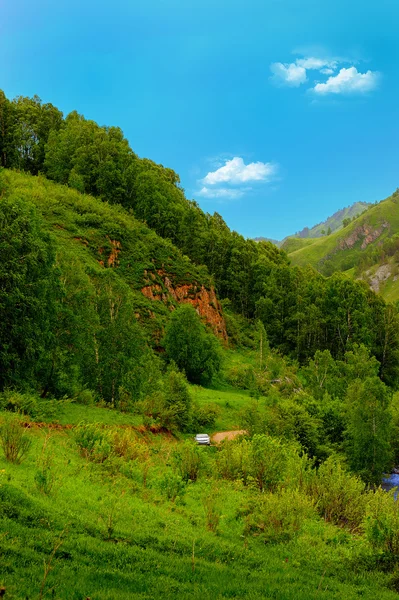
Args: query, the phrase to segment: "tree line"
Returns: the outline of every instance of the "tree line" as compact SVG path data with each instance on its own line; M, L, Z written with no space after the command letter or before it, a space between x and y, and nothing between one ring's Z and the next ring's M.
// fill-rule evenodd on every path
M272 346L305 364L317 350L329 350L335 359L341 358L355 344L364 344L380 363L380 377L389 384L396 385L399 380L399 330L397 309L369 290L366 285L339 273L327 279L310 268L292 268L285 253L268 242L254 242L230 230L220 215L204 213L196 202L186 198L178 176L173 170L136 156L119 127L101 127L74 111L64 118L61 112L51 104L43 104L38 97L9 100L0 92L0 160L3 167L25 170L33 174L42 173L57 182L96 196L107 202L119 204L145 222L161 236L170 240L197 265L205 265L213 277L219 298L228 300L233 311L249 319L257 318L262 321Z

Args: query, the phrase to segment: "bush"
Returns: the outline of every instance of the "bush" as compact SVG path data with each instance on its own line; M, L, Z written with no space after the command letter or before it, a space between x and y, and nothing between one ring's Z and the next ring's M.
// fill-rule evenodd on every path
M260 534L263 536L265 542L286 542L297 534L303 526L306 520L313 519L317 516L312 500L298 490L287 490L283 489L274 494L268 493L257 498L256 503L252 503L247 510L247 514L244 536L249 533Z
M201 407L197 404L193 406L192 423L192 428L198 431L202 428L214 428L217 417L220 415L220 408L217 404L211 403Z
M130 461L139 459L143 461L148 458L148 449L146 445L137 440L132 431L128 429L123 430L117 429L105 429L96 424L80 424L74 429L75 440L80 449L81 454L93 462L102 463L112 458Z
M159 486L161 491L171 502L175 502L176 499L182 499L185 493L186 489L186 483L181 476L175 473L166 473L163 477L159 482Z
M207 332L198 314L191 305L183 305L174 311L167 326L163 343L169 360L173 360L181 370L185 372L188 380L194 383L209 382L220 371L221 359L218 341L214 335Z
M227 372L226 377L227 381L233 386L242 389L247 389L245 390L253 389L256 384L256 379L254 367L250 365L235 365Z
M372 546L392 558L398 559L399 555L399 505L394 496L394 490L387 492L379 488L375 492L368 494L367 503L363 525L366 537Z
M8 461L16 464L20 464L29 451L31 444L29 438L25 435L24 430L20 422L15 418L7 417L0 427L0 441L4 452L5 458Z
M220 511L218 495L217 494L217 490L213 489L203 497L203 505L205 513L206 525L208 530L214 532L212 533L217 533L220 521Z
M110 436L104 429L95 424L79 424L74 431L75 440L80 449L81 455L95 462L104 462L111 454L112 450Z
M0 409L22 414L28 416L33 420L37 422L53 420L57 414L57 403L50 400L43 400L30 394L24 394L14 391L6 391L0 395Z
M348 527L353 531L359 529L364 517L367 499L365 492L365 485L359 478L348 473L337 458L333 457L329 457L319 468L317 471L313 471L306 486L308 494L312 497L319 513L326 521L330 521L339 525L344 525Z
M173 461L175 469L186 483L188 480L195 481L198 479L202 465L202 459L201 452L197 445L193 442L187 440L180 445L173 455Z
M251 475L251 442L245 439L239 442L235 440L225 442L217 457L217 465L219 476L225 479L236 480L241 480L246 486Z
M246 485L252 482L260 491L269 490L276 490L283 481L285 477L289 453L288 447L283 445L280 441L263 434L256 434L251 441L245 439L240 441L235 440L226 442L219 454L217 461L219 475L224 478L231 479L240 479Z

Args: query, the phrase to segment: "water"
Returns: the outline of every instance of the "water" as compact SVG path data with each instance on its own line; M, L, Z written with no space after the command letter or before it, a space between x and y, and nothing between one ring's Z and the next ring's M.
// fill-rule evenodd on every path
M398 488L397 489L395 493L395 498L396 500L398 496L399 480L399 474L393 473L392 472L389 476L382 479L382 485L381 483L382 488L388 491L394 488Z

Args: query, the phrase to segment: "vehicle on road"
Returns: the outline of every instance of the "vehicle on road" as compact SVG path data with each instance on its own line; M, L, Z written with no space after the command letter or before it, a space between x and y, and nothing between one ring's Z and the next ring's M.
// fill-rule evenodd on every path
M195 436L195 440L198 445L210 445L211 441L210 440L210 436L207 434L198 434Z

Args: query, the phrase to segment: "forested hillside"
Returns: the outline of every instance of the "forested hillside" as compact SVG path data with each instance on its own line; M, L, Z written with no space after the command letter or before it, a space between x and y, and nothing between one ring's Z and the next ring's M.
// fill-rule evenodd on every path
M345 227L334 234L316 239L297 240L293 238L288 239L284 247L294 265L303 265L310 264L325 275L330 275L335 272L342 272L347 271L349 275L357 279L363 279L375 292L380 292L390 301L399 299L399 287L397 283L397 238L399 234L399 223L398 192L396 191L392 196L368 209L365 213L350 222L345 223Z
M37 97L11 100L0 94L0 444L0 547L5 566L0 581L9 598L80 598L177 597L183 589L184 597L291 598L348 597L393 598L399 557L398 504L379 487L383 474L399 461L399 319L397 307L341 269L345 261L372 260L383 249L395 257L396 196L373 208L340 231L287 253L268 242L254 242L229 229L220 215L203 213L197 203L186 198L176 172L136 155L118 127L103 127L74 112L66 116ZM199 432L228 433L222 446L198 448L191 438Z

